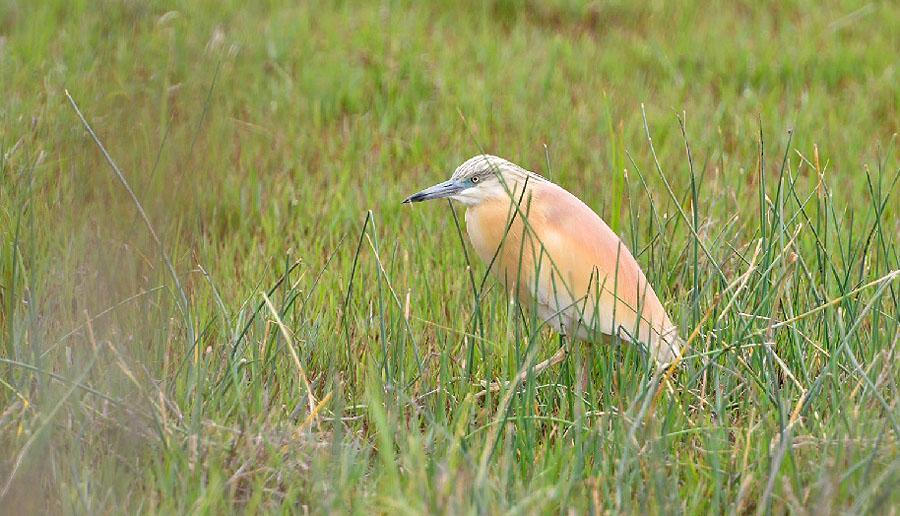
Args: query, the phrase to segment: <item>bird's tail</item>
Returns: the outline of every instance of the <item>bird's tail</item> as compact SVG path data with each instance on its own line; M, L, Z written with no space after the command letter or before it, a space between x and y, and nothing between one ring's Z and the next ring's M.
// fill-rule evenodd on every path
M657 365L658 369L665 369L674 365L677 366L682 360L682 354L685 348L685 343L679 336L676 327L671 329L661 332L652 344L651 353Z
M688 351L685 341L677 335L674 330L669 338L664 337L660 338L656 348L654 357L659 371L665 371L679 368L687 357L686 355ZM698 357L704 367L710 367L710 362L709 357L701 354Z

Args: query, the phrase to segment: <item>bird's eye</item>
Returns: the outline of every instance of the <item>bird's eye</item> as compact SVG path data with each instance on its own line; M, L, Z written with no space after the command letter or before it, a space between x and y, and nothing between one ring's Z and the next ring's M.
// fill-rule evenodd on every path
M480 179L478 176L475 176L471 178L471 182L474 183L478 183Z

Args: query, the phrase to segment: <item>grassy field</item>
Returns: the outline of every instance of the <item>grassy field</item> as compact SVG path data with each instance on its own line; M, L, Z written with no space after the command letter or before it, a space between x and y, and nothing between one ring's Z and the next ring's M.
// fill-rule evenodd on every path
M474 512L897 513L900 502L898 438L898 175L898 4L894 2L494 2L286 2L89 0L0 0L0 513L201 512ZM657 389L646 355L626 342L577 347L563 364L482 397L483 382L510 379L555 352L560 339L510 300L469 249L460 205L400 205L405 196L448 177L457 164L484 149L553 178L593 207L627 242L691 348L677 375ZM72 106L77 105L134 192L146 220Z

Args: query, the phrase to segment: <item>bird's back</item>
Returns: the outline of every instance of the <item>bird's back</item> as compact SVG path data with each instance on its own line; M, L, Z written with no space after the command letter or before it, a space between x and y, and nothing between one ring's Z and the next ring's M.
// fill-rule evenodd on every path
M525 196L513 194L519 205L518 211L511 197L489 200L467 209L467 230L474 249L488 263L501 246L492 270L510 290L514 290L524 304L534 304L540 316L562 333L592 341L597 332L609 335L618 332L645 345L659 364L671 363L680 351L680 341L676 329L628 248L597 214L572 194L551 182L542 179L529 183Z

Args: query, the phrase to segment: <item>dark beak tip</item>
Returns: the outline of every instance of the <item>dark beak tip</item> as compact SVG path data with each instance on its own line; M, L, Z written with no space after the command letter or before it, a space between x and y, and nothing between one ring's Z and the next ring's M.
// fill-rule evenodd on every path
M426 195L425 197L421 192L411 195L404 200L403 199L402 204L408 204L420 202L426 199Z
M412 194L402 201L402 204L415 203L426 201L433 199L450 197L460 189L458 185L452 180L432 186L419 192Z

